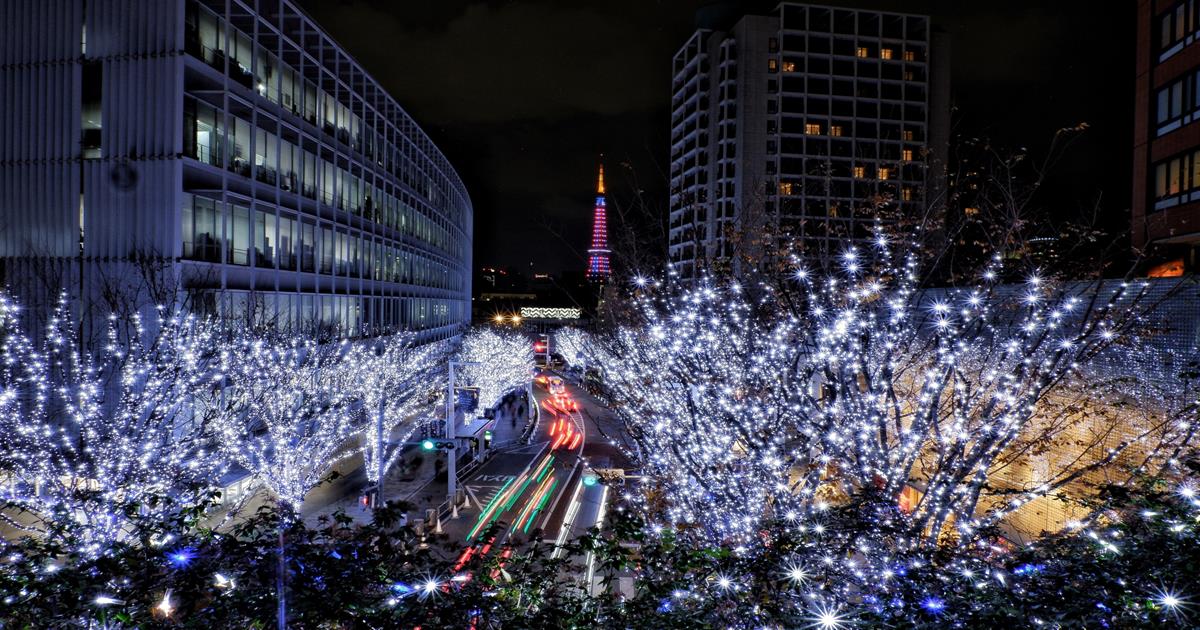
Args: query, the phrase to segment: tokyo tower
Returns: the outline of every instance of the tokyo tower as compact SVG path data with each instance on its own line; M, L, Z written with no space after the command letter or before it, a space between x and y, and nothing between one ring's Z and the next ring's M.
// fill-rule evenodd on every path
M608 247L604 176L603 163L599 168L599 174L597 188L597 195L594 208L592 237L586 273L586 277L590 280L602 282L608 280L610 275L610 251Z

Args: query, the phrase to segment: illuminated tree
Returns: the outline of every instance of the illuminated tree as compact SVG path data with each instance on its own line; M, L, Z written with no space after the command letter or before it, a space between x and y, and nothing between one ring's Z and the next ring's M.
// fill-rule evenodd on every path
M661 485L662 508L670 521L704 526L715 537L748 540L765 517L786 518L808 526L831 506L863 500L862 529L836 544L845 548L902 524L878 553L933 545L946 536L972 542L1023 505L1101 476L1111 480L1128 467L1144 472L1171 463L1172 454L1193 437L1194 396L1177 376L1191 356L1178 356L1150 345L1152 301L1148 285L1116 282L1072 289L1032 276L1021 286L1000 285L1001 259L996 257L974 287L921 291L915 253L895 257L882 231L871 249L846 249L836 269L820 274L795 257L791 288L703 282L676 295L642 291L644 325L627 327L598 342L592 352L652 480Z
M355 453L348 445L357 428L354 415L355 391L339 387L338 370L344 367L349 342L320 345L311 341L285 342L250 336L241 336L221 349L217 366L219 373L211 389L203 398L203 413L215 423L221 449L232 461L243 467L259 480L286 506L298 511L307 492L319 483L338 461Z
M366 419L360 434L365 472L372 485L379 487L387 472L403 453L405 442L417 427L421 419L435 412L438 398L443 388L449 348L443 342L418 344L412 335L400 334L356 344L348 350L338 370L340 385L360 400Z
M577 328L566 327L554 332L556 350L569 365L576 367L580 367L585 363L587 348L589 341L587 333Z
M507 393L529 384L534 366L534 356L530 340L523 335L513 332L497 332L489 327L470 331L464 335L457 359L464 363L458 376L462 385L478 388L480 408L489 408L497 405Z
M206 322L159 308L150 321L135 313L122 322L114 315L108 322L106 343L101 348L79 347L76 332L78 325L64 294L39 336L24 330L21 309L10 296L0 296L0 483L0 499L8 506L0 515L10 525L26 531L75 541L90 554L121 538L128 521L118 506L136 502L146 514L167 508L161 503L147 498L169 494L184 504L196 499L199 485L216 477L218 462L208 448L208 429L192 412L192 394L208 380L208 362L217 343L215 328Z

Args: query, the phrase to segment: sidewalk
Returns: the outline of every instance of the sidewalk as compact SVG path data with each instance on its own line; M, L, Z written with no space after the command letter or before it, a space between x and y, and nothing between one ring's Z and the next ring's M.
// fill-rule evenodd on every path
M444 455L437 452L426 452L416 445L410 445L386 476L384 484L384 501L407 501L410 505L409 522L414 523L424 518L427 509L437 508L445 503L447 489L444 474ZM360 501L368 484L358 456L342 462L336 469L343 476L331 483L323 484L314 490L308 505L321 504L319 508L302 510L302 516L308 525L316 526L322 517L331 518L339 509L359 524L369 523L372 517L371 509L363 507ZM492 453L521 444L528 424L532 420L520 417L517 411L523 411L526 417L530 414L531 404L519 395L497 409L493 428ZM470 461L468 456L459 461L458 473L461 480ZM439 472L443 473L441 479L437 478Z
M435 477L436 455L422 452L419 447L410 446L385 477L384 488L385 501L407 501L414 504L413 512L423 513L422 498L415 495ZM368 484L360 464L338 481L344 481L349 487L336 499L311 512L304 511L305 522L314 527L322 516L330 517L339 510L343 511L358 524L369 523L372 517L370 509L365 509L359 501ZM445 499L442 495L438 501Z

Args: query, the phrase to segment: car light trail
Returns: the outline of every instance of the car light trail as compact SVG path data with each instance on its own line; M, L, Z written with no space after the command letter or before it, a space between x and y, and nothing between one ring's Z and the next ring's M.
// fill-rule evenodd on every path
M519 528L543 497L556 482L553 476L548 476L540 485L537 490L531 497L513 524L513 529Z
M522 534L526 533L533 522L536 516L540 514L543 510L545 505L553 493L553 491L558 482L558 479L553 479L552 483L540 500L538 501L537 506L529 515L528 519L522 529Z
M490 523L494 518L511 508L524 493L528 486L539 481L551 468L551 464L555 459L553 455L547 454L533 471L527 471L505 483L483 510L477 522L466 537L467 542L472 540L486 524Z

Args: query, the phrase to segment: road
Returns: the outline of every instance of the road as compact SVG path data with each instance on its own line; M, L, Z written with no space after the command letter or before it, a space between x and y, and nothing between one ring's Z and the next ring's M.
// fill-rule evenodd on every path
M609 441L617 426L610 413L593 398L574 385L565 384L565 396L553 396L543 387L535 387L535 397L541 413L530 444L497 453L482 466L460 481L466 492L468 505L458 510L458 515L442 522L442 532L453 541L461 541L463 547L460 564L477 554L511 554L512 549L535 537L562 542L573 538L602 523L609 486L594 482L592 468L625 468L628 462L620 449ZM592 561L589 557L586 561L590 574Z

